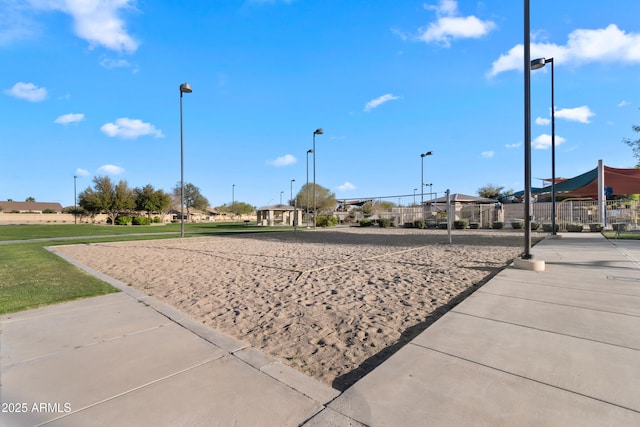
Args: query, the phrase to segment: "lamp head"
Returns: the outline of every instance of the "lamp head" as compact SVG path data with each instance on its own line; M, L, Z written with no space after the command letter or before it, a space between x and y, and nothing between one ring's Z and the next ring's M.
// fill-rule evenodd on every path
M306 152L309 153L313 153L313 149L310 149Z
M531 60L531 70L536 70L542 68L546 65L547 62L552 62L552 57L550 61L545 58L539 58L537 59Z
M432 151L428 151L428 152L421 154L420 156L424 158L425 157L433 154Z
M315 134L319 135L322 134L323 134L323 129L321 128L319 128L315 130L314 133Z
M180 87L180 92L183 93L191 93L192 91L190 84L185 82L186 83L181 84Z

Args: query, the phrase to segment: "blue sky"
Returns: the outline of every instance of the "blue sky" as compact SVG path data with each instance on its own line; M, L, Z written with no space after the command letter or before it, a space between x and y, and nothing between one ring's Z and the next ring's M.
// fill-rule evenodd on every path
M214 207L231 201L234 184L235 200L261 206L288 200L292 183L294 195L306 181L307 152L312 146L314 129L323 128L325 133L316 137L316 180L341 199L420 194L422 161L425 181L439 196L445 190L473 195L487 183L517 190L523 189L523 1L299 0L193 0L188 2L115 0L0 0L0 141L0 200L34 198L73 206L73 175L80 193L97 175L126 180L131 188L151 184L168 192L180 181L179 85L188 81L194 92L183 96L185 180L198 186ZM571 177L594 168L599 158L611 167L633 167L637 162L621 139L636 136L630 126L640 123L640 2L628 0L566 2L531 0L531 56L555 58L556 176ZM533 187L551 175L550 145L551 77L549 66L531 73ZM309 155L309 177L312 182L312 159ZM398 201L412 203L412 195ZM434 155L420 159L427 150Z

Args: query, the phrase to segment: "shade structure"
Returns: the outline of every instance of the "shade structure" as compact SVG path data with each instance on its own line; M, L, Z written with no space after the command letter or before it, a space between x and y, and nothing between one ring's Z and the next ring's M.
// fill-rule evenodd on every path
M616 168L604 166L604 185L611 188L611 195L640 194L640 169L630 168ZM598 175L597 168L594 169L572 178L556 183L556 194L564 196L570 196L597 197L598 191ZM538 194L551 192L551 186L546 186L532 191Z

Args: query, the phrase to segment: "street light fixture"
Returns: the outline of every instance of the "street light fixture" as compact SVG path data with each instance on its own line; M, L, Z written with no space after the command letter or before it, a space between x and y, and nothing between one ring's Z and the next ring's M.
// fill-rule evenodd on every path
M76 189L77 175L74 175L74 224L77 224L77 191Z
M295 182L295 179L291 179L290 186L290 203L293 203L293 182Z
M309 227L309 175L309 165L308 158L310 153L314 153L312 149L308 149L306 153L306 207L307 227Z
M236 215L233 212L235 201L235 184L232 184L232 198L231 211L234 216Z
M183 144L183 130L182 107L182 99L183 93L192 93L192 88L188 83L184 83L180 85L180 137L181 159L181 238L185 237L184 236L184 167Z
M284 192L285 191L280 191L280 205L282 205L282 196Z
M556 236L556 191L555 186L556 182L555 171L555 116L554 93L554 62L553 58L540 58L531 61L531 70L536 70L544 67L547 63L551 63L551 133L552 139L551 146L552 168L552 181L551 185L552 201L552 235Z
M424 158L433 154L432 151L428 151L428 152L420 154L421 160L421 203L423 206L424 202Z
M313 228L316 229L317 203L316 197L317 193L316 184L316 154L315 139L316 135L320 135L324 133L322 128L317 128L313 133L313 185L314 183L313 192Z
M424 184L425 187L428 186L430 187L429 194L429 200L431 200L435 197L433 197L432 186L434 184L430 183L428 184Z

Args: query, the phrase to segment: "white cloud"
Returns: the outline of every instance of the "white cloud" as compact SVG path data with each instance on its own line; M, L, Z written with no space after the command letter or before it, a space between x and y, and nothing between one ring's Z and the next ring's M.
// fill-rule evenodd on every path
M122 68L130 67L131 65L127 60L121 59L114 59L105 57L103 58L102 58L99 64L103 67L107 69Z
M152 135L157 138L164 137L163 133L152 125L148 123L145 123L138 119L119 118L113 123L106 123L100 128L102 132L111 137L118 137L126 139L133 139L147 135Z
M628 33L618 28L614 23L605 28L599 29L577 29L571 32L565 45L559 45L551 43L531 43L531 59L542 57L548 58L553 57L555 64L563 63L580 64L592 62L607 62L640 63L640 33ZM492 69L487 73L488 77L493 77L502 72L523 69L524 48L523 44L518 44L502 55L492 64Z
M511 144L507 144L504 146L508 149L510 149L519 148L522 144L522 142L518 142L516 143Z
M588 106L581 106L581 107L561 109L555 111L555 117L563 119L570 121L575 121L586 124L590 123L590 118L596 114L590 110Z
M487 151L485 151L481 153L482 157L486 158L490 158L494 157L495 152L491 150Z
M18 82L10 89L5 90L4 93L17 98L26 100L32 102L39 102L45 100L47 97L47 90L44 88L40 88L32 83L28 83Z
M97 171L99 172L97 173L103 173L113 175L118 175L124 172L125 170L119 166L107 164L107 165L100 166Z
M134 0L91 0L87 1L73 0L28 0L35 9L42 10L56 10L70 15L73 20L74 31L77 36L89 42L90 47L101 46L114 51L135 52L140 44L127 33L125 24L121 17L123 10L134 10Z
M351 183L347 181L345 183L337 187L339 189L337 190L344 191L355 190L356 188L356 186Z
M32 38L41 32L41 26L34 22L24 11L25 6L22 2L12 1L0 1L0 8L2 12L0 15L0 45L10 45L13 41Z
M551 147L552 141L552 136L547 134L541 134L532 141L532 147L535 149L547 149ZM561 136L555 135L555 145L557 146L561 144L567 140Z
M297 160L293 155L287 154L286 155L279 157L272 161L267 161L266 163L273 166L278 167L287 166L293 164L297 162Z
M377 107L385 103L390 101L399 99L399 97L391 94L386 94L370 101L365 105L364 110L366 112L368 112Z
M495 23L491 21L484 21L474 16L459 16L457 0L441 0L437 6L429 5L423 6L428 10L435 10L438 20L431 23L426 27L419 29L418 39L427 43L432 42L436 42L446 47L449 47L452 39L467 38L478 38L487 34L495 28Z
M618 104L616 105L619 107L625 107L630 105L629 101L623 100Z
M548 118L537 117L534 122L538 125L546 125L550 124L551 120Z
M63 115L62 115L55 119L54 123L62 124L66 125L70 123L76 123L84 120L85 116L86 115L79 113L77 114L71 113Z
M81 168L77 168L75 172L75 175L80 176L88 176L90 175L89 171L86 170Z

